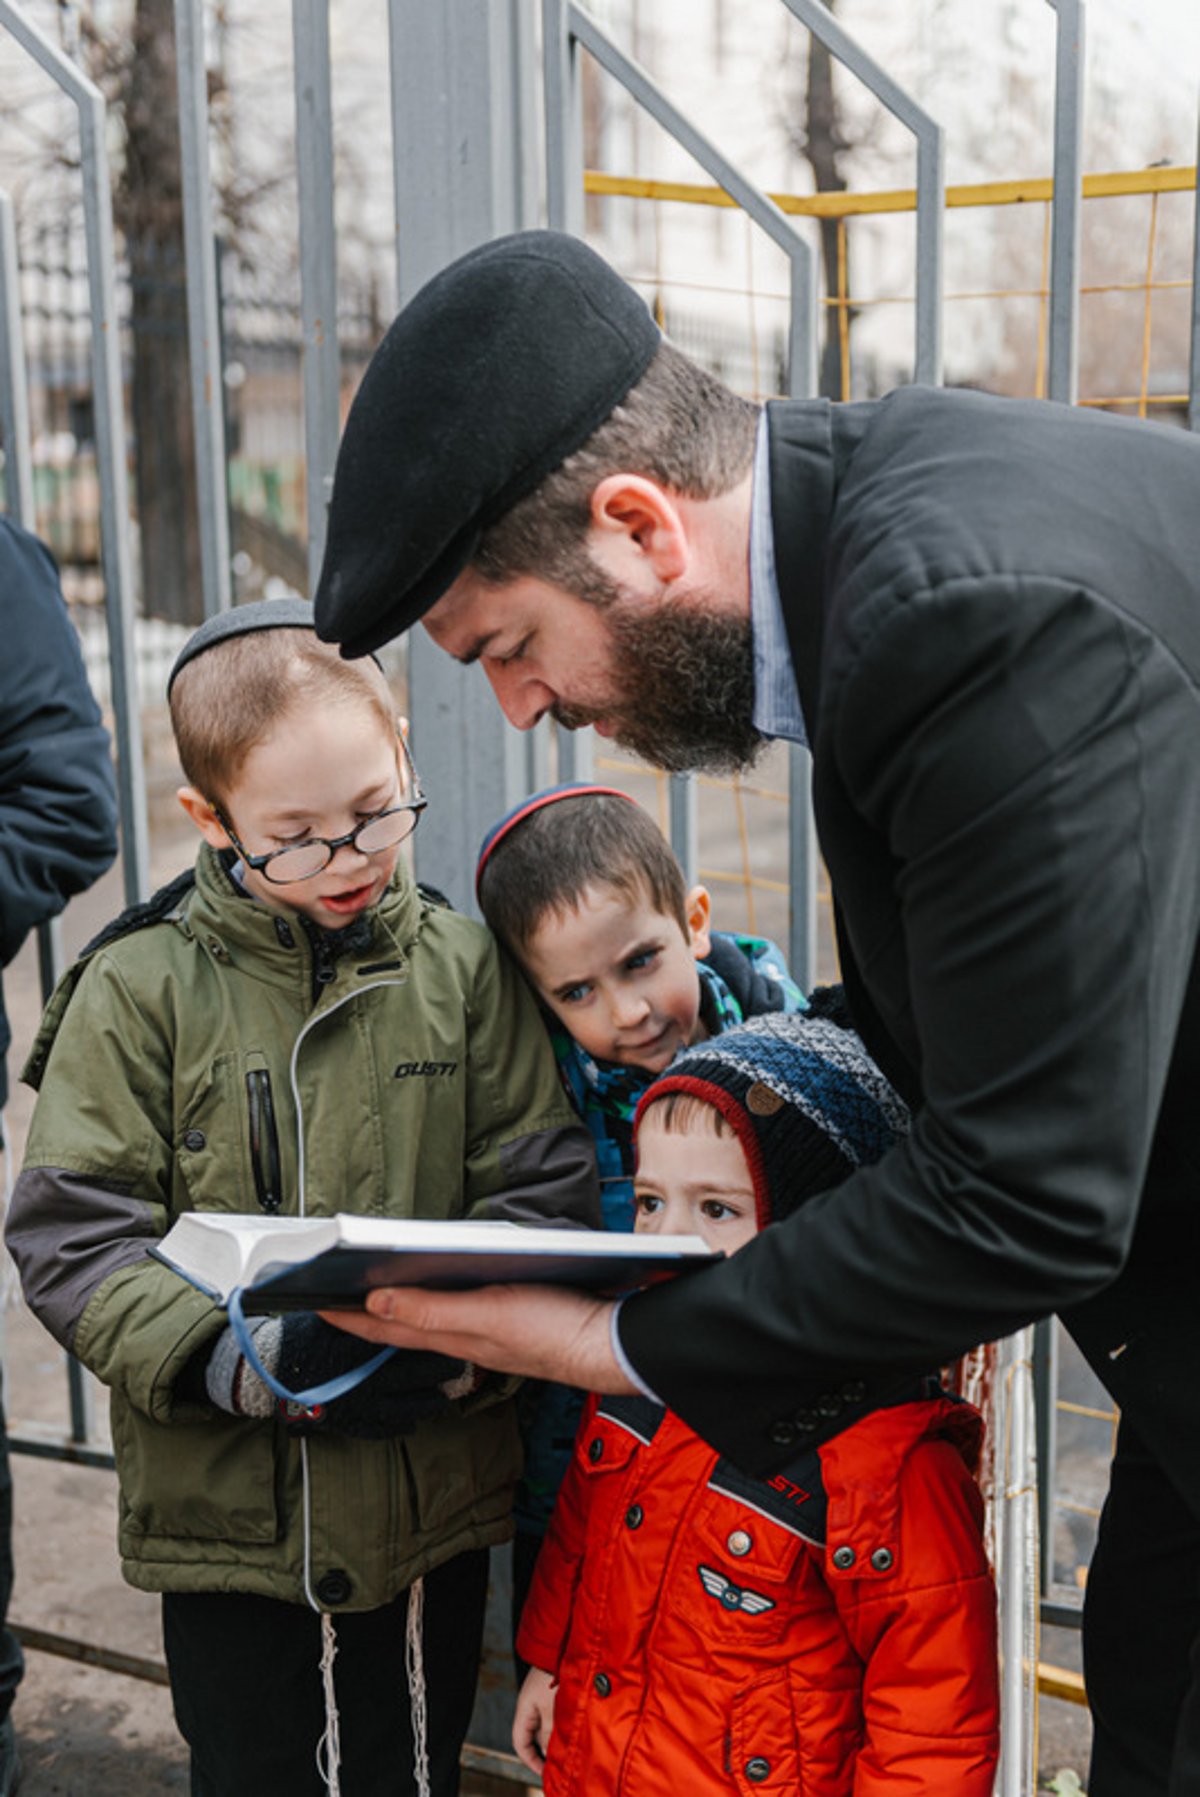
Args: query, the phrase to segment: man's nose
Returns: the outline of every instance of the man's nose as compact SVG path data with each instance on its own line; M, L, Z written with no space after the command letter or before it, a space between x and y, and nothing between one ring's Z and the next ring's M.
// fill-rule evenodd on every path
M544 681L518 668L509 668L497 663L485 663L485 672L501 707L509 721L518 729L527 730L535 726L551 707L557 695Z

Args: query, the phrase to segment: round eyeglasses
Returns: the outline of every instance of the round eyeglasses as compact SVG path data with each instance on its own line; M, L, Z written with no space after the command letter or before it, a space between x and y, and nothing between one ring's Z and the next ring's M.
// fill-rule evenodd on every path
M245 865L273 884L286 885L311 878L323 871L342 847L349 846L368 856L382 853L399 845L411 834L428 801L421 791L416 769L406 743L402 735L400 740L413 797L364 820L348 833L335 839L315 837L259 855L251 854L237 836L228 817L214 804L213 809Z

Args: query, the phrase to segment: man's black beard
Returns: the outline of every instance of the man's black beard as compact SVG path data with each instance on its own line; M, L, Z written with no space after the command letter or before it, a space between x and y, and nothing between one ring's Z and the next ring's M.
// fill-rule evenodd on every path
M628 750L672 773L700 769L728 774L749 767L766 744L752 722L755 692L752 629L749 617L737 617L696 604L666 603L652 609L615 599L605 611L620 694L618 703L602 710L558 704L552 710L558 723L576 729L600 719L615 726L615 740Z

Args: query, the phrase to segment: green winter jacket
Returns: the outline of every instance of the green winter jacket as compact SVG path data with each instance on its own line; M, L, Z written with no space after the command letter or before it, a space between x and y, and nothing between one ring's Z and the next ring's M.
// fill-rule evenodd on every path
M600 1217L590 1144L563 1097L546 1037L526 988L481 927L426 898L402 868L363 932L367 946L331 957L327 940L295 914L278 915L237 891L216 854L204 848L194 884L157 920L115 936L70 969L54 995L23 1076L40 1091L7 1229L29 1304L54 1336L111 1388L111 1425L120 1481L120 1546L126 1579L145 1590L254 1592L332 1609L373 1609L455 1554L507 1538L519 1456L512 1403L499 1381L406 1437L379 1442L332 1436L290 1437L279 1421L253 1422L173 1395L183 1366L226 1327L225 1312L147 1253L182 1210L324 1212L452 1217L466 1214L597 1226Z

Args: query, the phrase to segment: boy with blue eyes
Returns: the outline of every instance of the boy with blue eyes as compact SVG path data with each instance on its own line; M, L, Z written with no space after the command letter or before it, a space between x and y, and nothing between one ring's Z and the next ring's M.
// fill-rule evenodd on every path
M982 1536L983 1504L974 1478L983 1430L979 1413L926 1379L761 1479L724 1459L675 1415L646 1396L591 1398L525 1607L517 1648L529 1668L516 1705L513 1745L550 1797L640 1797L649 1792L724 1797L761 1791L809 1797L992 1797L999 1751L996 1603ZM768 1015L683 1052L648 1089L637 1110L637 1231L693 1231L727 1254L880 1157L907 1128L907 1112L850 1028L838 992L821 993L805 1015Z
M627 1232L634 1226L632 1122L641 1094L680 1050L758 1015L802 1011L805 1003L776 946L767 939L713 930L709 896L703 885L688 886L671 848L646 812L618 788L574 783L538 792L508 813L486 836L478 861L475 885L483 917L523 970L543 1008L561 1077L595 1144L605 1228ZM526 1467L517 1493L513 1615L517 1615L571 1450L584 1396L571 1388L530 1382L519 1395Z
M204 840L195 868L104 932L59 984L24 1075L40 1091L7 1232L30 1305L55 1337L110 1387L123 1571L133 1586L162 1593L164 1639L177 1720L192 1752L192 1791L200 1797L261 1797L264 1792L453 1795L477 1677L490 1544L508 1539L520 1448L510 1382L430 1354L398 1353L354 1389L314 1410L280 1403L241 1353L220 1308L148 1252L181 1211L501 1217L596 1226L599 1210L590 1141L564 1098L532 998L486 932L416 885L399 853L425 805L382 671L369 659L349 663L316 638L307 604L282 600L241 607L203 625L179 654L168 690L185 784L178 797ZM258 1363L292 1392L356 1371L373 1350L310 1314L253 1322Z

